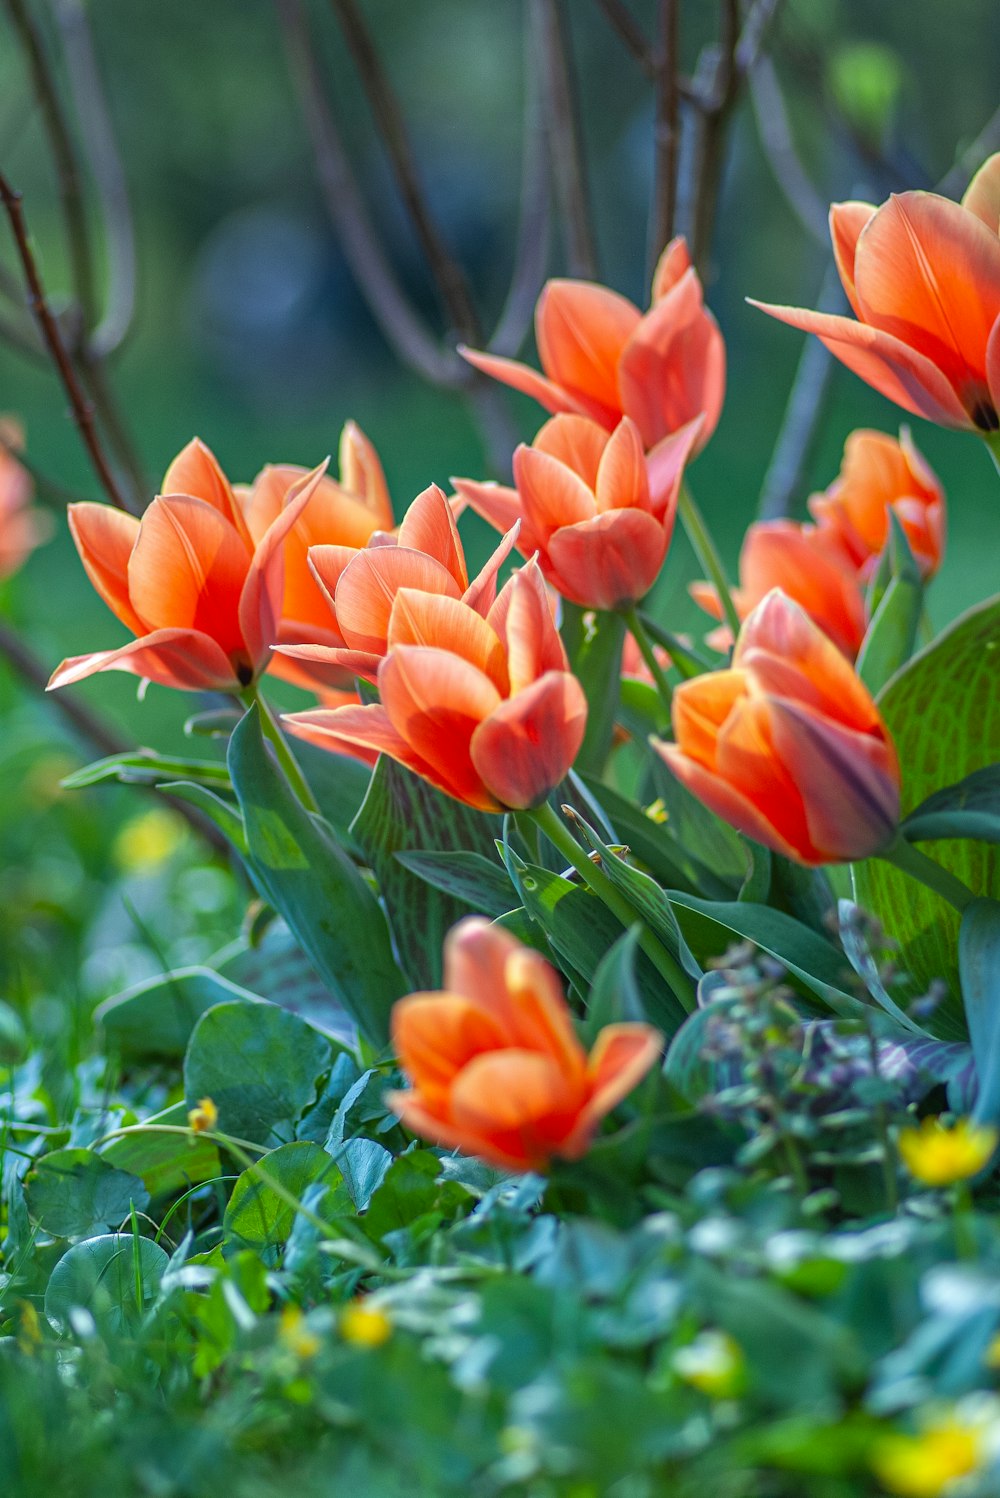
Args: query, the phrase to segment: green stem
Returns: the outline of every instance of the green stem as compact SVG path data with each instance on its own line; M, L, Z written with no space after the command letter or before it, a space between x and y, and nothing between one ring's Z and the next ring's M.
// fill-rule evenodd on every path
M985 441L998 472L1000 474L1000 431L984 433L984 441Z
M908 842L901 834L897 834L896 840L876 856L890 863L935 892L950 904L961 914L976 897L965 884L941 865Z
M544 804L526 813L579 874L585 883L628 930L638 922L640 927L639 944L687 1013L693 1012L696 1002L691 980L674 958L638 915L601 867L590 859L549 804Z
M584 741L576 762L577 770L598 777L602 775L613 743L614 727L620 699L621 658L625 632L625 620L615 613L599 612L593 618L589 628L582 631L575 651L571 658L573 670L583 688L588 703L588 716Z
M262 731L274 749L277 758L289 782L305 809L312 813L318 813L320 809L306 780L265 698L259 692L256 686L250 686L239 695L243 705L248 709L256 703L259 711Z
M625 623L635 639L641 654L652 676L668 722L670 718L672 695L672 690L664 671L656 657L655 650L635 605L620 610Z
M719 598L725 621L729 626L735 640L738 635L741 622L733 600L722 561L703 516L686 482L682 482L679 494L678 511L686 532L700 564L715 588Z

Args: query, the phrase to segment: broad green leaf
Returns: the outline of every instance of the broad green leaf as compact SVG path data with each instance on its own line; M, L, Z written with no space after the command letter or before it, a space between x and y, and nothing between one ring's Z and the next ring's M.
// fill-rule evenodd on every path
M369 766L348 756L332 753L303 740L295 740L295 756L312 790L324 820L333 830L339 843L349 852L363 856L350 830L367 792L372 772Z
M411 852L477 853L489 859L498 829L497 820L443 795L410 771L383 755L378 761L363 804L351 828L374 872L389 918L398 959L413 987L427 989L441 986L443 939L452 925L469 911L467 902L428 884L403 864L397 855Z
M176 797L200 809L218 828L238 853L245 859L247 852L247 844L243 820L235 805L206 786L194 782L182 781L164 781L157 787L163 794Z
M652 780L666 813L666 827L675 845L687 850L695 868L709 869L718 878L738 890L746 877L749 863L745 842L740 834L704 806L671 772L659 755L652 755L651 760Z
M25 1194L29 1215L45 1233L62 1238L85 1237L120 1226L128 1217L132 1206L144 1211L149 1205L150 1197L143 1183L137 1176L116 1168L93 1150L68 1148L55 1151L39 1159L25 1177Z
M150 1196L156 1198L181 1191L221 1174L219 1155L215 1145L209 1139L172 1132L187 1127L187 1107L182 1101L147 1118L142 1125L133 1126L99 1147L99 1156L119 1170L140 1177Z
M393 955L385 916L375 895L355 865L318 820L310 816L299 803L264 742L256 706L247 713L231 737L229 767L246 826L249 865L260 888L283 917L322 978L368 1039L380 1047L388 1040L390 1008L406 987Z
M231 1002L211 1007L195 1025L184 1062L184 1082L187 1105L192 1108L202 1097L211 1097L219 1111L218 1130L257 1143L271 1145L290 1139L299 1116L314 1101L319 1077L331 1067L332 1051L329 1041L306 1022L274 1005Z
M284 921L274 918L258 940L240 938L212 959L212 966L224 979L307 1020L349 1046L356 1043L356 1029L352 1019L321 979Z
M588 997L583 1037L588 1047L592 1044L601 1028L612 1023L644 1021L648 1018L636 978L639 926L635 925L623 934L608 951L598 966Z
M872 693L877 693L885 684L912 656L916 643L924 604L924 587L921 574L902 526L894 511L889 510L889 539L871 590L869 605L871 617L857 660L858 674Z
M1000 598L993 598L964 614L888 683L878 697L879 708L897 747L903 774L902 807L904 816L941 788L941 781L955 782L1000 760L1000 695L996 688L996 660L1000 639ZM941 1038L961 1038L964 1032L957 961L959 917L945 900L885 862L872 859L853 867L856 902L874 915L900 947L899 965L911 975L918 992L939 978L949 985L950 997L939 1009L930 1025ZM925 851L981 896L1000 897L1000 856L994 846L971 840L943 839Z
M1000 762L973 772L962 780L933 793L908 815L901 826L902 833L911 843L948 838L967 838L990 843L1000 843Z
M129 1234L111 1234L94 1237L70 1247L55 1266L45 1292L44 1308L46 1317L55 1329L64 1333L70 1330L70 1314L75 1307L89 1311L101 1328L113 1334L122 1334L137 1326L144 1312L155 1299L168 1262L167 1253L150 1239Z
M271 1266L276 1262L278 1250L288 1239L297 1215L295 1203L301 1203L310 1187L318 1184L330 1186L333 1192L322 1200L323 1219L352 1214L354 1208L340 1169L331 1157L317 1144L305 1141L286 1144L270 1152L240 1175L226 1210L223 1227L227 1249L251 1249Z
M512 909L518 898L503 867L479 853L431 851L421 851L396 853L396 858L410 871L435 888L455 898L470 909L492 917L501 915Z
M102 1002L94 1012L94 1021L101 1028L108 1048L126 1058L182 1058L197 1020L205 1011L217 1004L231 1001L258 1002L256 996L237 986L209 968L191 967L145 981Z
M963 999L978 1080L978 1091L974 1114L977 1122L994 1126L1000 1123L1000 903L993 900L975 900L962 915L959 943L959 962Z
M371 1197L366 1214L361 1220L366 1233L375 1241L380 1241L389 1233L410 1228L420 1219L432 1214L452 1213L464 1204L473 1205L473 1199L465 1189L456 1182L441 1179L441 1160L429 1150L417 1149L410 1151L396 1159Z

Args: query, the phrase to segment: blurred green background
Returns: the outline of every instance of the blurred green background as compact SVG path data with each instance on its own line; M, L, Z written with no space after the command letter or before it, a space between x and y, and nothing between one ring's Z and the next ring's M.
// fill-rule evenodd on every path
M151 486L191 435L204 437L234 479L249 480L265 462L316 463L335 449L343 420L353 416L379 446L398 513L427 482L488 472L478 432L461 397L429 388L394 359L355 288L327 219L272 4L264 0L172 0L168 6L93 0L87 14L127 177L138 252L137 317L112 373ZM169 962L197 960L232 935L243 901L225 875L200 868L191 836L145 814L151 801L123 790L61 793L58 778L84 755L51 710L0 666L0 979L9 998L88 1011L93 999ZM820 202L937 183L975 139L1000 103L1000 6L989 0L786 0L768 41L803 164ZM525 53L523 0L365 0L363 8L404 108L429 199L450 245L469 270L487 327L497 318L507 287L517 227ZM722 423L691 479L730 565L755 507L804 340L745 305L745 296L815 306L829 256L795 217L768 164L749 100L743 98L731 123L706 290L728 342L730 377ZM644 303L653 106L649 87L594 2L568 4L602 280ZM943 479L950 499L950 550L931 599L937 625L997 588L1000 508L996 474L976 440L917 425L917 441ZM397 270L425 314L441 326L432 292L329 4L318 0L307 7L329 95ZM122 631L89 589L61 521L55 537L3 591L2 609L50 668L63 656L116 643ZM57 187L22 53L0 5L0 166L22 192L36 250L55 303L68 289ZM71 491L99 497L53 372L0 343L0 408L24 419L31 460ZM858 424L896 430L900 413L840 368L794 509L834 477L845 435ZM133 742L180 750L186 705L157 687L139 704L132 678L105 675L79 690ZM674 628L693 627L698 617L684 596L693 560L679 537L660 592L659 609ZM692 71L717 22L715 5L689 0L682 15L683 65ZM27 7L56 53L59 0L36 0ZM518 432L529 438L539 418L534 406L510 399ZM462 521L471 552L482 555L488 536L475 519ZM635 21L654 32L654 0L634 0ZM557 231L549 258L553 274L566 265ZM130 878L132 909L122 899L114 871ZM12 244L0 233L1 262L13 270Z

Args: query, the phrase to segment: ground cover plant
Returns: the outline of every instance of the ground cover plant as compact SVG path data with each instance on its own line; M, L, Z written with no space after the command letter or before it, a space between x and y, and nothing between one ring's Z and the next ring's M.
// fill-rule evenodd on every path
M63 194L72 302L54 296L30 208L1 161L14 341L52 363L93 473L94 492L66 494L13 413L0 425L0 566L14 601L48 539L62 536L61 587L92 590L60 664L4 623L0 650L39 699L9 698L3 755L14 877L1 877L0 1451L11 1492L63 1494L327 1494L670 1498L988 1498L1000 1490L1000 871L1000 736L994 683L1000 598L969 593L940 629L930 622L951 510L988 505L1000 478L1000 167L995 118L961 156L962 180L833 202L828 226L840 311L752 302L758 325L798 328L884 398L885 423L838 433L842 456L796 518L731 499L745 527L734 580L695 492L740 367L710 306L714 220L725 138L742 93L752 91L781 188L801 205L803 182L766 41L782 21L778 3L728 4L692 73L680 66L689 19L669 2L650 20L615 2L595 7L656 94L648 295L629 299L594 271L579 114L567 9L550 0L527 6L545 168L527 163L521 253L497 334L484 337L471 284L440 233L364 11L349 0L332 5L444 310L440 339L383 254L324 95L310 10L285 0L276 9L348 261L395 351L483 419L480 466L452 477L443 449L415 495L389 486L379 445L348 414L329 458L228 470L204 438L187 436L153 489L144 484L107 382L107 318L94 268L88 172L107 210L108 140L85 10L7 0L7 17ZM856 54L834 97L883 177L901 168L884 132L883 74ZM804 356L781 439L798 483L824 397ZM973 454L974 494L922 451L937 427ZM127 743L101 710L117 673L139 683ZM549 198L557 204L565 274L546 277ZM73 749L37 736L46 709L66 714ZM695 614L662 585L680 550ZM501 387L519 391L526 441L510 438Z

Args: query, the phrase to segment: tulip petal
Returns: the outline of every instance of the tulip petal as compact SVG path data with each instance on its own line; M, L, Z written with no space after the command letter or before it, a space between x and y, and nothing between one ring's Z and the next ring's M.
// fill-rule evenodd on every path
M486 786L471 758L470 745L476 730L501 704L501 696L489 678L472 664L445 650L416 645L396 647L380 667L378 683L382 701L392 724L417 756L436 772L438 785L456 798L480 810L497 810L497 798Z
M294 735L330 752L344 754L372 765L382 752L420 775L431 779L428 768L393 727L381 704L364 704L331 709L317 708L281 716L282 724Z
M351 648L381 655L385 653L393 602L399 590L404 587L458 599L461 591L453 576L441 562L422 552L399 546L367 548L358 552L341 575L336 592L337 624L346 642Z
M944 426L966 428L971 425L969 417L950 383L930 359L891 334L846 317L763 303L748 298L749 304L791 326L817 335L823 343L844 365L887 398L911 413Z
M338 455L340 483L339 488L368 512L373 523L372 529L392 530L394 523L392 504L381 461L373 444L354 421L348 420L342 429Z
M640 1023L619 1023L606 1026L599 1032L590 1054L587 1070L591 1091L590 1098L581 1116L580 1125L588 1134L599 1121L633 1091L657 1060L663 1049L663 1036L651 1026Z
M164 628L149 633L117 649L99 652L64 660L53 674L48 684L49 690L72 684L99 672L110 670L130 673L158 684L183 690L210 690L231 692L238 684L232 664L213 638L194 629Z
M139 533L140 519L108 505L86 502L68 506L67 515L70 530L88 577L99 595L124 625L134 633L142 634L146 627L132 605L128 588L128 561Z
M464 1126L459 1126L440 1116L426 1105L417 1091L390 1091L385 1094L385 1101L409 1131L446 1149L457 1150L485 1161L503 1170L523 1172L531 1168L516 1140L514 1154L506 1153L495 1140Z
M503 702L475 728L471 741L471 760L481 780L500 804L513 810L538 806L569 771L582 745L587 715L586 699L578 680L568 672L549 671L534 683Z
M559 415L546 422L534 437L531 445L534 450L544 452L572 470L590 491L595 489L600 463L609 439L606 426L589 418L572 415Z
M594 492L599 514L611 510L634 508L648 511L651 507L650 494L643 442L636 424L627 417L623 418L607 441L599 466Z
M272 653L275 659L271 669L278 677L312 689L316 687L349 689L358 677L375 685L381 657L370 653L355 652L339 646L307 643L281 643L275 646ZM288 669L281 662L288 662Z
M803 609L845 656L855 659L866 632L865 602L856 573L833 544L827 542L822 533L791 521L756 522L748 528L740 559L741 594L748 607L756 605L776 586Z
M201 499L180 494L156 498L144 513L128 565L129 596L136 612L148 630L170 628L193 629L210 635L228 657L247 655L239 618L240 598L252 557L234 527L220 511Z
M506 959L504 979L514 1022L506 1042L548 1054L568 1076L584 1075L586 1067L586 1055L576 1033L559 978L551 964L537 952L521 946Z
M623 352L619 368L619 385L622 410L636 422L646 447L653 447L665 436L676 431L700 415L705 419L698 437L699 449L707 442L718 423L725 392L726 360L724 340L713 317L704 307L700 281L693 267L645 314Z
M469 585L463 549L452 509L442 490L436 485L429 485L410 505L399 528L398 546L427 554L446 568L462 592Z
M505 642L511 694L517 693L547 671L567 671L569 667L564 645L554 623L544 580L537 562L531 562L512 576L487 617L488 624Z
M455 1079L450 1094L450 1123L457 1129L490 1142L504 1157L522 1160L526 1168L544 1167L562 1146L576 1122L584 1102L583 1079L569 1079L552 1058L533 1051L509 1048L476 1056Z
M798 858L808 858L812 848L796 762L786 762L775 748L772 729L773 700L749 696L739 701L719 731L716 749L716 770L729 784L736 787L760 812L779 837L796 849Z
M874 204L853 200L830 205L829 222L834 259L848 300L855 315L860 316L855 287L854 268L858 240L862 232L877 210Z
M571 469L548 454L521 443L513 455L513 470L523 516L528 529L537 539L543 549L554 530L593 517L596 513L596 501L593 493Z
M620 412L617 372L622 351L641 320L641 313L626 297L593 282L557 279L548 281L536 306L535 327L540 360L544 373L584 407L584 414L591 414L609 427L617 424Z
M568 412L583 415L588 414L586 406L556 383L519 361L475 351L460 345L458 351L463 358L481 372L534 399L546 410L552 413Z
M485 1005L503 1028L508 1028L514 1020L506 986L506 964L509 957L520 949L520 944L510 933L483 917L471 916L462 920L449 932L444 945L444 975L447 988Z
M390 620L387 643L390 651L401 645L427 645L451 652L475 666L491 680L499 693L505 696L509 688L506 655L503 643L485 619L462 601L403 587L396 595Z
M981 220L995 236L1000 235L1000 153L995 153L981 166L972 179L961 201L961 206Z
M783 837L763 813L740 790L696 760L690 758L676 745L653 739L653 747L677 779L711 811L745 835L787 857L798 858L797 850Z
M643 509L608 510L585 523L569 525L555 531L548 542L548 556L554 579L563 595L584 608L614 610L634 603L645 595L656 581L666 556L669 537L663 526Z
M715 769L718 733L737 703L747 695L747 679L742 671L730 669L705 673L681 684L674 693L672 707L673 725L678 746L684 754L709 768Z
M335 623L336 619L335 593L341 577L348 566L358 554L359 549L352 546L325 543L310 545L307 551L307 562L318 587L326 602Z
M924 354L949 380L967 410L973 411L983 392L986 346L992 326L1000 315L1000 240L979 218L947 199L927 192L908 192L891 198L874 216L859 238L855 263L856 292L864 320Z
M651 299L653 303L657 302L671 290L691 267L692 262L685 238L680 235L670 241L660 255L652 277Z
M652 513L662 522L672 518L685 468L698 446L704 424L704 417L700 415L684 426L659 441L646 455L646 462Z
M503 1047L510 1039L485 1006L466 995L444 992L417 992L397 1001L392 1010L392 1042L402 1067L426 1101L433 1106L444 1100L456 1075L474 1056Z
M164 496L178 494L200 499L215 509L231 523L246 545L252 549L253 540L242 509L235 496L234 490L211 449L200 438L194 438L176 456L167 469L160 492Z
M993 406L996 412L1000 413L1000 317L993 328L988 342L986 364L987 379Z
M517 544L522 527L518 519L507 532L484 566L471 583L462 597L463 602L485 618L496 599L498 575L499 571Z
M239 602L239 622L254 669L266 668L271 646L278 641L284 598L284 553L287 540L315 496L324 474L326 462L296 481L287 493L282 512L269 526L255 549Z
M810 838L816 853L806 861L814 863L865 858L892 841L899 818L899 777L893 746L867 733L853 731L797 702L771 700L769 717L775 752L792 771L803 800Z
M524 556L530 556L538 549L539 540L522 514L521 501L516 489L490 481L477 481L460 478L452 478L451 483L473 511L498 531L508 534L516 524L520 523L516 549Z

